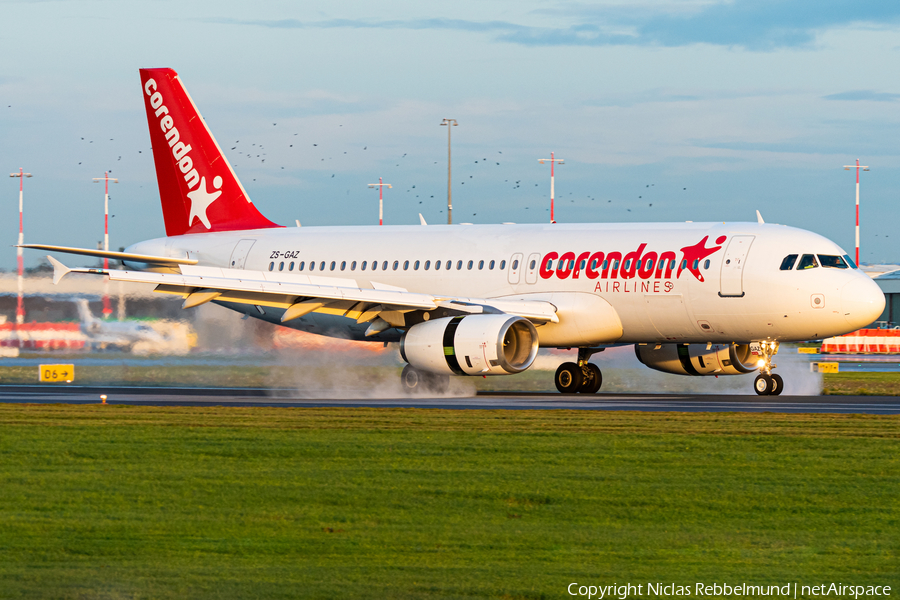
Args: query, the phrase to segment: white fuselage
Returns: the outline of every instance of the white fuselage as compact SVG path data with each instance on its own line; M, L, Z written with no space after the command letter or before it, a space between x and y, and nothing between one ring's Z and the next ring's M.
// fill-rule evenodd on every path
M269 278L286 277L341 279L359 287L395 286L412 292L483 299L510 298L544 300L560 307L562 324L537 327L542 346L584 346L603 343L796 341L842 334L872 323L883 310L884 298L876 284L858 269L816 267L803 270L781 270L782 261L790 254L842 256L846 253L830 240L811 232L786 226L752 223L470 225L286 228L185 235L145 241L129 247L128 252L197 259L201 265L261 271ZM324 309L287 323L292 328L364 340L365 326L341 315L341 311ZM276 310L258 314L244 305L225 305L277 324L281 315ZM617 317L622 327L616 339L598 339L609 335L609 322Z

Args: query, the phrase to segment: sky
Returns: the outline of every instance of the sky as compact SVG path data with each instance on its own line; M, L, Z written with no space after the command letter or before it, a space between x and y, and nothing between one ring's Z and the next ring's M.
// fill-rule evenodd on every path
M0 1L5 20L0 39L0 162L9 173L25 169L25 242L94 247L103 238L103 188L91 180L110 171L110 248L165 235L138 73L141 67L172 67L180 76L256 206L271 220L292 226L377 224L378 191L367 187L381 177L393 187L385 191L386 224L446 223L447 177L447 117L460 123L452 129L454 223L549 222L550 168L537 162L553 153L565 162L556 168L556 220L567 222L755 221L758 209L766 221L810 229L832 239L854 254L855 174L842 169L859 159L872 170L861 174L861 262L900 263L900 150L900 2L733 0L550 2L519 0L266 2L202 1ZM0 238L14 245L18 231L18 179L6 178L0 198ZM0 269L15 269L15 248L0 252ZM41 252L26 251L26 267L43 261Z

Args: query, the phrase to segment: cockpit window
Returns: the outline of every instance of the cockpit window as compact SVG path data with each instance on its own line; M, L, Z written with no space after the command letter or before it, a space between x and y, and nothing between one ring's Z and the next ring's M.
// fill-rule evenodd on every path
M851 269L857 269L857 266L853 260L848 256L850 255L844 255L843 258L847 264L848 264Z
M842 258L843 257L832 255L818 255L819 261L822 267L829 268L835 268L844 269L849 268Z
M797 269L800 270L815 268L819 266L816 260L815 255L811 254L804 254L801 258L798 265Z
M786 256L782 262L779 270L789 270L793 269L795 263L798 257L798 254L791 254Z

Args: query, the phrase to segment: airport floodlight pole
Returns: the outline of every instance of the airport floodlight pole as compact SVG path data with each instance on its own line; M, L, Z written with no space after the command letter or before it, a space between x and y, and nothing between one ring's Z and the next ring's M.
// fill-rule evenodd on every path
M24 243L23 224L23 184L24 178L31 178L32 174L23 172L21 167L18 173L11 173L9 177L17 177L20 179L19 200L19 228L17 254L18 278L17 277L18 292L16 318L16 324L24 324L23 289L23 248L21 247Z
M386 184L382 182L382 178L380 176L378 184L368 184L368 188L373 188L378 187L379 191L379 226L383 225L383 187L393 188L391 184Z
M448 126L448 208L448 224L452 224L452 191L451 168L451 130L452 126L458 126L456 119L450 119L444 118L440 126Z
M104 251L109 252L109 247L108 220L109 220L108 201L109 197L108 190L108 185L110 181L118 183L117 179L109 177L108 172L105 172L103 178L93 178L93 182L97 183L101 181L105 182L104 209L105 213L104 230ZM108 284L108 278L104 285L103 306L103 318L108 318L113 313L109 303ZM109 269L108 257L104 257L104 271Z
M554 167L555 163L564 164L564 159L556 159L554 156L554 152L551 152L551 159L538 159L540 164L543 164L549 160L551 167L551 189L550 194L551 198L550 215L550 223L556 223L555 219L554 210Z
M855 169L856 171L856 222L855 233L856 255L856 264L858 267L860 263L859 252L860 241L859 224L859 199L860 195L859 180L859 172L861 168L864 172L870 170L868 166L861 166L859 163L859 159L856 159ZM843 169L848 170L855 167L853 165L845 165Z

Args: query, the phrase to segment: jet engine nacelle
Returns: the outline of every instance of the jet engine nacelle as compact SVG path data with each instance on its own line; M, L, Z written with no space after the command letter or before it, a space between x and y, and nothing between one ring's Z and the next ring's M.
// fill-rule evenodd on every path
M533 324L525 318L506 314L477 314L442 318L416 324L407 331L401 340L401 357L415 368L433 373L465 375L504 375L522 372L532 365L537 354L539 341L537 332Z
M696 376L725 375L733 375L750 373L758 369L759 356L753 352L749 344L713 344L709 346L705 344L635 344L635 350L638 360L649 368L667 373Z

